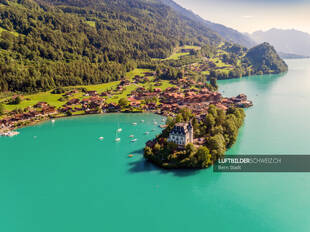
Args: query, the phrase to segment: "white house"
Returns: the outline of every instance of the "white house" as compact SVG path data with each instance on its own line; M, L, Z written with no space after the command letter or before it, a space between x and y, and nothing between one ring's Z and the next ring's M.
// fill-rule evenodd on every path
M193 143L194 137L193 128L191 123L190 122L188 123L177 123L172 130L169 135L168 141L171 142L173 142L180 146L185 146L189 143Z

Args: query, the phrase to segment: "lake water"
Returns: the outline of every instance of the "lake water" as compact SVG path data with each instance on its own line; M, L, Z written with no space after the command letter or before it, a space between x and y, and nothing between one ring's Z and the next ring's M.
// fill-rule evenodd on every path
M80 117L56 120L55 124L48 122L32 127L21 129L21 134L13 138L0 138L0 232L56 232L115 231L156 232L177 231L181 232L214 230L218 231L287 232L297 231L301 232L310 230L310 173L213 173L212 169L189 172L185 171L169 172L158 169L143 160L141 151L145 142L160 132L160 128L154 125L153 120L162 121L160 116L149 114L111 114L109 115ZM246 111L247 117L237 143L228 153L233 154L309 154L310 108L310 60L288 60L290 70L287 74L275 76L259 76L219 82L221 91L229 97L245 92L254 103L254 107ZM119 126L124 130L116 136L121 138L121 142L115 143L116 130ZM136 135L137 142L131 143L130 134ZM134 158L129 158L128 154L133 154ZM100 136L104 137L103 141L98 140ZM137 122L137 127L131 124Z

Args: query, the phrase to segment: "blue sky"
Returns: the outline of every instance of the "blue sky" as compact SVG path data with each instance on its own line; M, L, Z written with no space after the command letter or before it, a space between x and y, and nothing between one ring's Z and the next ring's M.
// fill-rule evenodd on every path
M258 30L267 30L272 28L291 29L296 29L310 33L310 0L174 0L183 7L191 10L205 19L215 22L223 24L236 29L242 32L252 32Z

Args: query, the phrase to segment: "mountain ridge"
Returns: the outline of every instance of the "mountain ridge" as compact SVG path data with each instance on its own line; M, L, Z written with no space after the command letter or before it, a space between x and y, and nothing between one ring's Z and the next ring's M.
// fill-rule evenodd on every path
M214 23L208 20L206 20L201 17L190 10L187 9L181 6L172 0L160 0L160 1L169 6L184 16L200 22L204 24L209 28L216 32L226 40L226 41L239 44L248 48L255 47L253 46L257 45L251 38L244 34L239 32L236 30L223 25L218 23Z
M250 37L258 43L267 42L271 43L275 47L278 52L298 55L308 57L310 56L310 34L294 29L281 29L273 28L266 31L257 31L250 34Z

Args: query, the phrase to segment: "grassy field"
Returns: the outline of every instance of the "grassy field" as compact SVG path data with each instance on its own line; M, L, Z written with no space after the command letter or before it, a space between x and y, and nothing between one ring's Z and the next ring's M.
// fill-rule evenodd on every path
M199 50L202 48L198 46L194 46L186 45L180 48L182 49L186 49Z
M29 95L24 96L24 98L20 104L16 105L5 105L5 110L10 111L14 110L15 109L22 109L32 106L41 101L49 102L49 104L58 107L60 106L64 103L57 100L61 97L61 95L55 94L51 94L49 90L49 92L45 92Z
M92 27L96 27L96 22L94 21L86 21L87 24Z
M190 55L190 53L189 52L181 53L182 49L199 50L202 48L198 46L192 46L187 45L180 47L176 48L172 55L168 57L165 59L163 60L177 60L181 57L183 56Z
M0 28L0 36L2 32L5 31L9 32L15 36L16 36L16 37L20 34L14 31L8 31L5 29L1 27Z
M126 78L129 78L127 79L132 80L136 75L143 76L144 76L144 73L149 72L154 72L150 69L137 69L139 68L132 70L134 71L129 72L126 74Z
M191 54L189 53L173 53L172 55L165 59L163 60L178 60L180 57L185 56Z
M17 105L4 105L6 111L11 111L17 109L23 109L34 105L39 102L48 102L51 106L60 107L67 101L59 101L60 98L62 98L62 94L52 94L52 89L51 91L43 92L27 95L23 95L23 99L21 103ZM67 87L64 89L71 90L69 89L84 88L90 91L97 91L99 94L108 90L115 90L118 85L119 85L120 81L111 82L102 84L92 85L86 85ZM112 102L117 103L122 97L126 98L131 92L139 87L149 88L153 83L151 78L150 82L142 84L132 84L126 87L124 91L119 93L115 93L112 97L106 99L107 104ZM139 75L143 76L145 72L149 72L153 70L147 69L136 69L127 73L126 77L131 80L132 80L135 75ZM10 99L13 94L9 93L0 95L0 103ZM170 82L165 80L161 82L163 86L156 87L163 90L169 87L172 87L173 85L169 83ZM71 98L76 98L80 99L87 98L81 92L74 94Z

